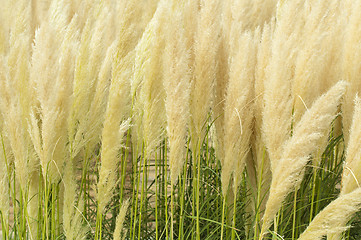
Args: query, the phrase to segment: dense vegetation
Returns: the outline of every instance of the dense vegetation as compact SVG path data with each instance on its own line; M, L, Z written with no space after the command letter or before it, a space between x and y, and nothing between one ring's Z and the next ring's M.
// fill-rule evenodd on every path
M361 101L357 95L361 87L361 5L360 1L280 0L188 0L184 1L148 0L139 1L131 0L52 0L4 0L0 6L0 214L2 239L133 239L251 239L255 240L274 239L360 239L361 169Z

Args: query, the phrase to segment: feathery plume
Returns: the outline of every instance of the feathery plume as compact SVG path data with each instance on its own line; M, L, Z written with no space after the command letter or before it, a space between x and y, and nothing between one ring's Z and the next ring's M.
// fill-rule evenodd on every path
M73 69L75 59L74 52L76 52L77 46L76 19L74 19L65 30L61 27L61 20L59 25L51 26L46 22L37 32L35 39L35 47L32 62L31 77L36 86L37 95L40 105L41 125L33 114L31 123L31 134L33 142L41 163L44 177L53 183L59 179L63 166L66 154L67 130L67 121L69 113L71 91L72 93ZM61 45L59 49L46 47L53 44L55 46ZM61 39L62 34L66 35ZM44 73L39 75L39 72Z
M349 143L346 150L346 156L342 178L342 186L340 195L343 195L349 193L355 189L360 187L359 182L360 184L361 178L361 168L359 160L361 157L361 145L360 141L361 137L361 126L359 122L361 118L361 99L356 95L354 110L353 119L350 131Z
M223 165L224 159L224 125L225 120L224 111L225 105L226 91L229 80L229 76L230 42L230 33L231 17L230 13L231 1L226 1L226 5L222 7L221 32L219 48L217 54L217 72L215 81L213 105L212 105L214 124L214 142L217 158L221 161L221 165Z
M346 16L350 18L349 19L347 25L345 27L345 36L343 53L342 64L342 77L350 84L345 94L344 100L342 106L342 116L343 132L346 146L348 145L350 134L350 130L352 122L352 116L354 107L353 103L356 93L361 92L361 63L359 60L361 56L361 29L359 26L361 19L361 6L358 2L354 2L348 6L352 8L343 10L345 11L349 11L349 15Z
M116 172L119 162L117 155L122 146L123 135L129 127L129 109L130 105L129 86L129 79L132 73L131 70L133 65L134 51L132 51L126 55L124 51L128 52L129 49L124 48L123 41L128 41L132 40L128 34L126 34L116 40L116 52L112 64L112 76L108 99L107 108L105 114L104 124L102 134L101 164L99 172L99 180L97 186L97 194L96 198L98 202L98 211L103 212L105 207L108 203L113 195L113 190L117 180Z
M106 206L110 200L113 195L113 191L115 186L117 182L117 168L120 162L120 157L118 156L118 152L122 146L123 135L129 127L129 120L124 121L119 125L119 119L117 115L121 115L121 106L111 101L108 105L102 134L101 165L99 171L99 180L97 184L97 193L96 197L98 204L98 208L99 214L102 214Z
M337 21L338 14L330 14L330 12L335 12L339 6L333 1L314 2L310 7L305 2L304 12L305 10L305 27L302 34L303 36L299 45L299 54L297 55L293 87L294 105L294 123L298 122L303 114L316 98L328 90L337 80L341 79L338 59L341 54L337 51L340 47L333 47L334 42L338 40L337 32L340 27L340 21ZM332 24L333 28L329 28L330 24ZM326 138L323 142L327 142ZM325 143L321 145L325 147Z
M346 84L344 81L340 81L326 93L317 99L310 109L304 114L299 123L296 124L293 135L284 145L282 156L274 171L270 190L270 194L266 206L262 229L263 234L271 224L272 220L281 206L283 201L287 195L295 189L297 189L302 180L305 166L309 159L309 155L315 152L318 148L318 141L327 133L331 123L335 116L336 111L342 96L345 91Z
M361 172L360 162L361 154L361 148L359 140L361 136L361 128L359 123L359 119L361 119L361 99L356 94L355 101L354 111L353 118L349 138L349 142L346 151L346 156L345 161L343 167L343 172L341 180L341 188L340 197L345 195L359 188L360 188ZM340 234L334 233L336 234L328 234L327 238L334 239L340 239L340 235L342 232L338 233ZM340 227L342 224L340 221ZM346 222L343 226L345 226Z
M312 239L314 240L323 239L323 235L324 236L328 234L333 234L337 236L349 228L345 227L347 223L356 212L360 209L361 205L361 188L358 188L348 193L340 196L335 200L333 201L319 213L315 217L304 232L300 236L297 240L307 240ZM328 238L327 239L335 240L338 238Z
M204 124L206 124L212 97L214 84L217 72L217 60L216 55L220 41L219 37L220 33L219 5L219 1L203 1L201 3L201 7L198 22L198 26L195 38L195 44L194 48L195 58L194 72L192 82L192 87L190 103L191 118L191 122L190 126L192 138L192 146L193 152L197 152L197 147L201 142L205 134Z
M171 180L171 184L174 185L181 171L185 159L186 149L187 125L189 117L190 76L188 68L189 62L189 51L187 51L185 29L181 27L179 28L174 28L174 26L183 26L184 16L184 10L177 6L177 8L172 11L172 19L166 30L167 34L166 38L167 40L165 58L165 66L164 85L166 93L166 102L165 102L167 122L167 132L169 143L169 159Z
M269 22L276 12L277 0L244 0L240 1L234 1L232 9L234 10L237 22L242 22L244 30L254 30L258 27L263 28L264 25Z
M246 32L239 37L237 33L234 37L239 39L239 47L230 45L232 49L237 49L237 53L232 60L230 68L230 76L225 103L225 132L224 141L225 151L224 149L225 157L222 169L222 189L224 196L227 192L231 174L234 178L234 190L236 190L242 174L245 163L245 159L249 150L249 142L252 131L251 130L253 115L253 105L252 101L254 92L253 93L254 75L255 55L256 51L253 41L254 39L251 33ZM238 32L236 28L234 31Z
M122 234L124 221L125 221L126 214L129 207L130 202L129 199L123 202L116 219L116 223L115 228L113 235L113 239L115 240L119 240L123 239L122 235L123 236L125 237L126 233Z
M262 130L263 120L262 115L264 111L264 103L263 98L265 81L267 81L267 69L270 63L271 57L271 52L272 36L274 28L273 22L272 22L264 26L261 37L261 40L258 46L257 57L257 62L255 72L255 80L254 87L255 91L254 102L254 128L253 133L254 141L252 141L253 146L252 146L255 159L255 165L257 174L261 174L262 170L264 172L264 176L271 174L269 173L265 173L270 171L270 165L268 156L265 153L265 145L264 140L262 137ZM265 181L268 178L264 178Z
M252 193L249 199L255 203L252 206L252 214L260 213L260 219L263 215L266 201L268 194L272 176L270 162L269 158L262 135L262 124L263 126L262 116L264 109L264 103L263 99L264 89L264 81L266 81L266 74L271 56L271 43L274 26L274 22L272 21L264 26L260 38L260 42L257 47L257 62L255 68L254 94L253 127L253 131L250 142L251 142L252 159L248 159L248 163L245 164L250 185L250 193Z
M267 73L269 79L264 82L264 101L263 124L262 130L263 136L270 158L272 174L274 172L283 150L282 145L290 136L291 130L293 101L292 90L292 81L295 65L295 58L297 51L298 40L302 23L297 16L301 15L300 8L300 1L280 1L277 10L277 16L275 30L272 41L272 55ZM293 29L289 27L292 22Z
M23 194L25 195L29 175L37 163L31 156L32 151L30 138L27 129L27 120L29 116L29 110L33 102L32 87L29 80L30 58L30 12L31 6L28 1L18 1L16 6L14 6L15 12L15 19L10 28L9 51L8 55L0 60L1 77L0 86L1 109L4 127L5 136L9 142L14 159L16 176ZM28 199L22 199L24 202Z
M95 98L99 72L102 65L101 63L104 59L104 47L103 39L107 28L103 26L109 26L111 17L107 8L103 8L96 21L93 24L89 19L82 34L82 37L80 45L80 50L77 56L74 79L73 101L71 109L71 112L68 123L69 129L69 138L72 158L75 158L82 148L86 146L89 147L88 142L94 142L97 134L94 133L96 132L100 133L101 129L98 123L98 119L102 119L102 113L99 108L93 108L94 102L100 100ZM91 116L97 116L96 118L92 118ZM98 104L102 104L101 100ZM88 149L88 151L92 151L92 149ZM95 113L92 111L99 111Z
M112 45L107 49L106 55L101 65L98 76L98 80L97 82L93 100L90 107L91 111L89 111L87 119L91 119L91 123L87 130L84 134L85 135L84 139L88 139L88 143L86 143L86 148L91 150L94 149L95 145L100 142L101 138L101 133L105 115L109 93L110 83L111 85L111 73L112 63L114 59L116 52L116 41L114 41Z
M140 69L135 68L136 75L134 76L141 79L137 80L142 84L140 91L139 101L141 101L144 106L143 121L143 136L146 149L145 150L148 157L154 152L164 136L165 124L165 108L164 104L165 94L163 83L163 73L162 68L163 60L164 32L164 25L166 17L166 4L162 1L159 5L152 19L147 26L143 35L142 40L146 40L146 44L148 44L144 52L136 52L137 56L145 54L144 61ZM136 65L137 68L140 65Z

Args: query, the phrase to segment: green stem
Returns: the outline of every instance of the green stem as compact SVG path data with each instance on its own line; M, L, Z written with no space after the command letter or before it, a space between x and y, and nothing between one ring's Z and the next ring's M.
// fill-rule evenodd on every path
M49 225L48 213L49 195L49 186L48 181L46 178L44 181L44 223L42 233L42 240L49 239L49 228L48 223Z
M296 222L297 206L297 194L298 190L295 190L294 194L293 211L293 216L292 233L292 240L294 240L297 234L296 229Z
M11 173L10 168L7 157L4 144L3 137L2 133L0 131L1 141L1 142L3 150L4 159L6 167L8 182L8 186L11 197L12 195L13 204L15 207L15 194L11 192ZM8 216L5 217L7 217L6 221L7 222L3 224L7 227L2 226L2 230L4 238L5 239L7 239L9 235L9 221ZM3 219L3 214L1 211L1 219ZM2 225L3 223L3 221L2 220ZM14 210L15 212L15 209Z
M103 215L101 210L100 212L99 206L98 204L97 209L96 225L95 236L95 240L101 240L102 238L102 227Z
M231 235L231 239L233 240L235 239L235 235L236 217L237 212L236 208L237 198L237 189L234 189L233 200L233 217L232 224Z
M196 239L199 240L200 240L200 203L200 180L201 158L200 153L198 154L197 163L197 175L196 180L197 178L196 193L197 193L196 198L196 215L197 213L196 220L196 234L197 232ZM200 145L199 148L200 150Z
M165 207L165 214L166 224L165 228L166 232L166 239L169 239L168 226L168 169L167 152L167 143L165 140L164 145L164 153L163 151L164 157L164 179L165 177L164 186L164 193L165 201L164 200Z
M122 170L121 182L120 195L120 202L123 203L124 195L124 191L126 175L127 160L129 152L127 149L129 149L130 139L130 127L127 131L127 135L124 153L123 155Z
M210 168L211 166L210 167L209 150L209 139L207 134L206 143L206 154L205 159L206 157L206 162L207 168ZM207 219L210 219L211 213L210 215L211 207L210 203L208 200L207 202ZM212 185L208 184L207 185L206 191L207 190L206 194L208 195L212 194L211 191L211 186ZM209 178L209 176L208 169L205 171L204 178L206 182ZM208 225L207 228L207 235L211 234L210 233L210 225ZM208 199L212 196L207 196L207 198L201 198L204 199ZM209 132L208 130L207 133ZM209 127L210 129L210 126Z
M55 240L56 236L55 227L56 229L56 220L55 222L56 217L55 215L56 209L55 211L56 203L56 196L55 185L52 185L51 190L52 194L51 203L51 239L54 240Z
M256 211L256 215L254 231L254 240L256 240L258 236L257 235L259 226L260 216L261 195L263 176L263 170L266 151L265 147L264 146L263 151L261 165L257 187L257 194Z
M175 183L171 183L171 224L170 239L173 240L174 238L174 228L173 224L174 218L174 188L173 184Z
M186 157L183 169L183 177L184 178L180 179L181 186L180 193L180 211L179 230L179 238L180 240L184 239L184 233L183 235L184 227L184 201L187 175L187 165L189 149L189 145L190 141L188 141L187 144L187 148Z
M57 230L57 236L60 236L60 227L59 227L61 223L60 222L60 208L59 193L60 188L59 183L56 187L57 197L58 195L57 202L57 224L56 222Z
M140 203L139 218L138 235L138 239L142 239L140 237L141 233L141 229L142 215L143 201L145 193L145 189L146 179L145 174L146 176L146 169L147 159L146 150L143 150L143 154L142 173L142 183L141 192ZM146 147L143 148L146 149Z
M309 220L310 224L313 218L313 214L314 204L316 203L314 203L316 188L316 179L317 175L316 177L317 171L315 167L313 170L313 176L312 189L312 193L310 207L310 216Z
M132 197L134 202L134 210L133 219L134 217L133 224L133 229L132 231L133 235L133 240L135 239L136 232L137 214L138 203L138 199L140 180L140 166L138 170L137 152L137 148L136 146L136 151L133 156L133 167L134 169L133 174L135 177L133 182L133 186L135 186L135 188L133 188L133 193Z
M2 230L2 238L3 240L7 240L8 236L8 232L7 230L8 226L8 222L6 221L5 221L2 211L0 211L0 218Z
M157 152L155 152L155 225L156 235L156 239L159 239L158 224L158 196L159 198L158 193L158 163Z
M223 240L224 230L225 215L226 203L227 194L224 194L223 199L222 210L221 225L221 235L220 239Z
M192 180L193 178L192 185L192 217L193 217L196 215L196 193L197 183L196 179L197 175L196 166L196 160L195 160L197 157L196 149L193 149L192 169L193 173ZM193 218L192 219L192 239L195 239L196 226L194 218Z
M36 236L40 237L42 232L42 226L44 223L44 217L42 205L43 204L44 190L44 182L43 184L44 179L42 175L41 166L39 166L39 181L38 206L38 219L37 230L37 234Z

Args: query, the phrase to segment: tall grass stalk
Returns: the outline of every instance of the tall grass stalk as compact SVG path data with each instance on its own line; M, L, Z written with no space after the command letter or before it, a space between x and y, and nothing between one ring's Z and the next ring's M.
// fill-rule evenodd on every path
M143 150L142 158L144 158L141 161L139 171L142 175L141 182L141 187L139 211L138 228L138 238L139 240L141 235L142 221L143 206L146 196L145 197L146 186L146 178L147 170L146 172L147 162L147 158L146 147L144 147Z

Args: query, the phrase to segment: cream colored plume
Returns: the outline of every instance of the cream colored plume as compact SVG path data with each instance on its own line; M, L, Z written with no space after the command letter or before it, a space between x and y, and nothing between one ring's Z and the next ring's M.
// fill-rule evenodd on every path
M294 123L298 122L303 114L316 98L325 92L337 81L341 78L341 72L339 60L341 54L339 44L339 32L341 25L339 19L339 14L336 13L340 7L338 1L324 1L306 2L304 8L304 15L305 26L299 46L299 52L296 61L293 89L294 101ZM330 24L332 24L332 28L329 28ZM327 142L327 137L324 141Z
M246 165L249 177L255 184L251 191L254 195L254 199L262 206L255 206L254 212L255 214L257 210L263 214L272 176L271 171L270 161L262 135L262 130L263 120L262 116L264 109L264 103L263 99L264 89L264 82L267 81L267 70L271 57L271 50L272 36L274 28L274 21L264 26L261 37L260 43L258 44L257 57L257 64L255 68L254 99L254 109L253 114L254 116L253 133L251 140L252 153L254 165L252 166ZM255 171L255 179L253 181L251 171ZM256 193L259 186L260 188L260 192Z
M224 113L225 105L226 91L229 79L229 72L230 46L230 30L232 21L231 8L231 1L229 0L225 2L222 8L221 28L221 32L219 48L217 52L217 72L215 81L214 92L214 98L212 102L212 115L214 122L214 138L215 152L217 157L221 162L222 166L224 162L224 126L225 118Z
M91 151L93 150L97 143L101 142L101 133L105 115L111 82L110 80L112 75L112 64L115 57L116 51L116 41L114 41L108 48L105 56L101 64L98 75L98 79L94 95L90 108L91 109L88 113L88 119L91 119L91 123L88 127L87 131L82 133L85 135L84 138L89 140L86 144L86 148Z
M277 10L277 16L275 29L272 40L272 53L269 65L267 71L267 78L264 82L264 104L262 133L270 159L272 172L274 172L277 166L283 150L283 143L289 138L291 131L292 115L293 103L292 88L295 63L295 59L297 55L297 45L299 44L300 32L302 28L300 5L299 1L280 1ZM293 26L291 29L289 26Z
M134 126L132 136L133 144L138 150L134 152L140 152L143 143L145 143L148 155L152 153L161 140L165 128L164 103L164 92L162 80L162 55L161 48L164 43L162 32L162 26L164 21L165 7L165 1L161 1L158 6L151 20L146 26L142 36L135 48L135 57L133 71L133 76L131 80L132 114Z
M361 154L361 146L360 142L361 134L361 128L360 124L361 114L361 99L356 95L354 103L354 110L352 123L350 131L349 140L348 145L346 151L346 156L343 168L343 173L341 181L341 188L340 197L345 195L360 188L361 174L361 168L360 164ZM327 238L334 239L340 239L339 234L329 234ZM341 223L340 221L340 225L345 224L342 226L346 227L346 223Z
M304 168L308 161L310 154L314 153L318 148L319 139L323 137L328 131L331 123L334 118L342 96L345 92L346 84L344 81L340 81L328 91L328 92L317 99L312 106L303 116L298 124L294 128L293 136L284 144L282 156L274 170L272 177L272 181L270 190L270 194L267 203L263 221L262 232L264 234L271 224L274 217L280 209L285 198L289 193L297 189L303 178Z
M116 223L115 228L113 235L113 240L120 240L125 238L126 237L126 233L123 233L122 235L122 231L124 231L123 227L126 216L127 211L129 207L130 203L129 199L125 201L122 204L117 217L116 219Z
M123 121L122 124L118 124L124 116L122 112L122 107L119 102L109 101L105 117L104 126L102 134L101 162L99 173L99 180L97 184L97 191L96 196L97 204L97 211L102 214L106 206L109 202L113 196L113 192L115 187L118 180L117 173L121 158L117 155L123 144L124 133L125 134L129 127L129 120ZM111 92L110 96L113 94Z
M241 178L245 163L245 159L250 149L249 142L252 132L251 128L253 119L253 99L254 71L256 50L252 33L247 32L239 35L237 34L233 36L239 40L239 47L231 45L231 48L237 50L237 53L231 61L229 77L230 76L225 103L225 122L224 149L225 157L222 168L222 189L224 196L227 192L231 174L234 178L235 191L237 188L238 183Z
M197 31L195 37L195 44L194 49L195 59L194 72L192 80L192 87L190 103L191 120L190 125L192 141L192 151L196 154L205 134L205 126L207 122L213 91L214 84L217 72L217 52L220 41L220 1L208 1L202 0L199 14Z
M143 136L146 149L145 150L148 158L156 149L164 137L166 119L165 114L165 92L163 84L163 50L165 42L164 39L164 24L166 21L166 5L164 1L161 1L152 19L147 26L144 33L141 41L145 40L148 45L146 49L142 49L142 52L136 52L137 56L144 55L144 61L142 65L136 65L136 67L140 67L140 69L135 68L134 70L136 73L135 77L140 77L139 81L141 85L139 101L144 105L143 122Z
M73 78L74 73L73 68L75 60L74 54L77 50L78 43L76 27L76 19L74 19L65 30L61 24L61 21L54 23L55 27L47 23L43 25L36 33L34 50L31 73L31 78L36 87L37 98L41 109L33 109L40 112L41 124L34 113L32 116L30 131L33 143L36 151L40 159L44 178L53 183L59 180L62 170L66 154L67 132L67 121L69 112ZM47 47L52 46L61 45L59 49ZM64 38L59 37L64 35Z
M103 126L102 134L101 163L99 171L99 180L97 184L97 193L96 197L98 204L98 211L103 212L105 207L108 203L113 195L113 191L117 180L117 168L120 163L118 156L118 151L122 148L123 138L125 133L129 127L130 107L130 96L129 92L130 84L130 78L132 74L132 69L134 61L134 53L133 49L137 42L141 30L136 25L140 16L139 5L134 1L122 2L122 8L120 9L122 13L119 17L118 35L116 40L114 57L112 63L111 83L109 91L108 101Z
M321 239L328 234L339 236L343 232L348 229L346 225L353 215L360 209L361 205L361 188L358 188L346 194L340 196L335 200L333 201L319 213L315 217L304 232L300 236L297 240L316 240ZM340 238L327 237L327 239L335 240Z
M345 9L347 16L345 17L350 18L346 21L345 32L345 36L343 53L342 64L342 69L343 79L349 82L350 86L347 90L344 98L344 102L342 106L342 110L343 132L345 140L346 145L348 144L350 136L350 130L352 122L352 116L354 107L353 103L356 93L360 93L361 89L361 64L360 60L361 56L361 30L360 26L361 16L361 4L357 1L351 1L352 3L348 5L350 8Z
M186 0L184 4L185 11L184 12L184 20L185 18L184 28L186 29L185 33L186 37L186 46L190 51L190 62L189 64L190 72L193 73L194 69L195 51L194 53L195 42L195 38L198 30L197 26L199 19L200 0Z
M139 22L142 17L141 6L134 0L129 1L122 1L118 6L117 4L119 14L116 43L116 51L112 65L112 84L111 88L114 88L112 97L108 97L110 101L114 98L117 98L113 100L125 108L121 109L124 111L125 119L130 118L131 113L132 111L132 122L137 128L141 128L137 121L141 122L142 117L137 113L142 112L133 109L138 107L134 105L134 99L132 95L133 82L135 59L136 54L135 53L143 32L146 26L145 24ZM141 131L132 132L132 138L137 138ZM142 109L142 106L137 108Z
M31 42L31 38L30 34L31 30L30 20L31 16L31 5L28 1L20 0L14 5L9 17L11 17L9 27L10 34L9 38L8 55L0 55L0 102L1 118L3 130L3 141L9 143L10 148L7 153L8 156L12 155L15 165L16 177L23 195L24 199L20 199L27 202L26 195L28 180L31 173L38 163L36 158L33 155L33 149L31 145L31 141L27 129L28 125L27 121L29 117L30 108L34 102L33 90L33 86L30 81ZM8 160L12 159L8 157Z
M258 27L262 29L265 24L267 24L276 13L277 0L234 0L232 9L234 13L235 19L238 22L242 22L244 30L254 30Z
M165 105L166 109L167 125L167 133L169 144L169 158L171 181L172 185L175 184L185 161L186 153L187 125L189 117L190 76L190 73L188 69L189 61L189 51L186 45L187 41L186 36L185 29L181 27L175 29L174 26L182 26L184 22L184 10L178 5L172 12L172 21L167 25L166 32L166 48L164 64L165 73L164 74L164 85L166 93L166 101Z
M101 62L108 62L109 67L110 61L114 54L114 46L112 53L108 54L108 60L104 59L106 46L104 44L106 34L108 30L106 26L110 24L111 17L107 8L103 8L100 13L96 21L91 18L87 21L82 34L78 53L76 57L74 80L73 95L72 105L70 111L70 116L68 120L70 149L72 158L75 158L78 153L85 147L94 147L94 142L99 141L99 137L101 130L101 125L99 121L103 120L104 110L98 107L98 105L104 106L104 99L95 98L95 95L105 94L103 89L100 94L98 84L100 71L102 66ZM105 84L103 80L99 84ZM88 151L93 151L93 149L88 149ZM87 143L92 142L91 146Z
M341 195L347 194L355 189L360 187L361 175L361 167L360 163L361 155L361 145L360 141L361 137L361 126L360 122L361 116L361 99L356 95L355 101L353 119L350 131L349 143L346 150L346 156L342 178L342 182Z

